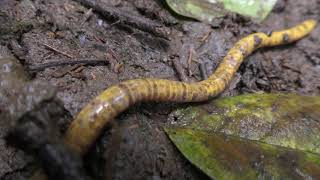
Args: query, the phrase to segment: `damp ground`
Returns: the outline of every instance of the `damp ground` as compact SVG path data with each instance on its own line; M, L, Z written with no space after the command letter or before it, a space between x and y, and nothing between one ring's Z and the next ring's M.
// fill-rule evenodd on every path
M232 15L222 19L211 25L175 16L162 1L150 0L121 0L101 1L101 7L105 6L121 17L108 18L72 0L24 0L20 1L2 0L0 4L0 42L2 46L7 46L25 68L32 80L42 80L56 88L57 95L70 117L61 128L65 128L75 115L93 98L109 86L128 79L150 77L193 82L201 80L212 73L230 48L240 38L257 31L267 32L292 26L308 18L320 19L320 4L317 0L301 1L278 0L276 7L263 23L255 23L243 17ZM164 133L163 128L168 120L168 114L177 108L195 104L149 103L143 103L129 109L118 117L112 128L107 129L84 159L87 172L94 179L151 179L155 180L166 179L205 179L206 177L186 160L173 145ZM320 95L320 25L309 37L291 45L259 50L245 60L230 85L220 96L233 96L246 93L273 92L288 92L306 95ZM16 149L6 146L4 140L0 139L0 159L0 179L12 179L23 178L31 173L35 165L33 158ZM171 31L159 34L137 23L126 23L127 19L122 17L136 17L137 22L147 19L150 26L157 24L162 32ZM70 65L43 67L43 63L79 61L83 62ZM104 63L85 64L91 60L98 60Z

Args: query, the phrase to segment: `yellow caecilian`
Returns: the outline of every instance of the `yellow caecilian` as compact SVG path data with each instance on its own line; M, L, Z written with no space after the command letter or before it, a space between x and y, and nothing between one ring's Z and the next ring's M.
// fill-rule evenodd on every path
M138 102L153 101L184 102L194 102L205 101L221 93L229 83L245 57L251 54L255 50L262 47L267 47L287 44L298 40L309 34L313 30L316 25L316 21L312 20L308 20L290 29L269 33L271 34L259 33L255 33L243 38L234 45L230 50L214 73L207 79L203 81L195 83L188 83L173 81L162 79L150 79L152 78L130 80L122 82L107 89L85 106L73 121L66 133L65 138L65 143L74 151L80 154L85 154L101 133L106 125L112 121L118 114L122 112L130 106Z

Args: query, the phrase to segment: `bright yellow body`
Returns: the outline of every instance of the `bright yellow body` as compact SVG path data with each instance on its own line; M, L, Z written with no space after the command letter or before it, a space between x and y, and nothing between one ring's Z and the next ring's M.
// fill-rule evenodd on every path
M222 92L229 83L245 57L249 55L255 50L261 47L273 46L287 44L298 40L309 34L314 28L317 23L313 20L308 20L290 29L274 32L268 35L264 33L258 33L252 34L238 41L225 57L215 72L206 80L196 83L188 83L159 79L140 79L125 81L109 88L103 92L87 105L82 110L71 124L65 135L65 142L71 149L80 154L85 154L101 133L106 125L116 117L120 113L135 103L145 101L159 101L182 102L197 102L207 100Z

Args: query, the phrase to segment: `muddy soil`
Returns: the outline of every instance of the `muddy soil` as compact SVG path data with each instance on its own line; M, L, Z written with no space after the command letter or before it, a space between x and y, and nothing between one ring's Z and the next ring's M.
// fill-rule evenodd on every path
M57 97L63 102L65 109L74 117L85 104L109 86L128 79L148 77L154 77L174 80L197 81L203 79L198 66L203 63L207 74L211 74L233 44L240 38L250 33L260 31L266 32L291 26L311 17L320 21L320 2L316 0L303 1L295 0L279 0L271 15L262 23L258 24L238 16L227 17L212 26L199 22L178 18L170 12L162 1L150 0L122 0L100 1L98 2L124 14L131 14L139 18L147 18L152 22L160 24L163 28L170 29L171 33L165 37L161 37L124 23L119 20L106 18L82 5L72 0L24 0L18 1L0 0L0 32L5 32L0 38L1 45L8 46L17 59L23 64L27 71L31 67L40 67L44 63L60 61L93 60L103 60L106 64L88 65L82 64L47 68L28 71L33 79L46 81L57 89ZM144 103L129 109L118 117L117 122L112 129L106 130L96 144L84 159L87 172L93 179L151 179L155 180L166 179L203 179L207 178L186 160L182 156L167 138L163 130L171 111L187 104L157 103ZM320 95L320 25L310 36L292 45L260 50L252 55L244 62L230 86L220 96L232 96L244 93L263 92L290 92L309 95ZM1 179L23 179L31 174L37 163L32 163L32 157L25 155L22 151L6 145L0 133L0 173ZM6 28L14 22L24 22L20 31ZM173 60L181 65L185 78L181 77L174 66ZM61 128L65 128L71 119Z

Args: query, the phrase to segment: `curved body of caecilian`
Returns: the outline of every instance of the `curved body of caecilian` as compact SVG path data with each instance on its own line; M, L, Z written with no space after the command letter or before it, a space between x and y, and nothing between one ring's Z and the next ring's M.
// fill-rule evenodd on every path
M122 82L107 89L94 99L85 107L84 107L71 124L65 135L65 142L73 150L81 154L85 154L101 133L105 126L119 114L130 106L138 102L147 101L189 102L196 102L208 100L223 91L230 81L246 56L250 55L253 51L259 48L287 44L298 40L309 34L314 28L317 23L313 20L308 20L290 29L274 32L270 34L260 33L251 34L237 42L234 47L230 50L214 73L206 80L196 83L188 83L159 79L138 79Z

